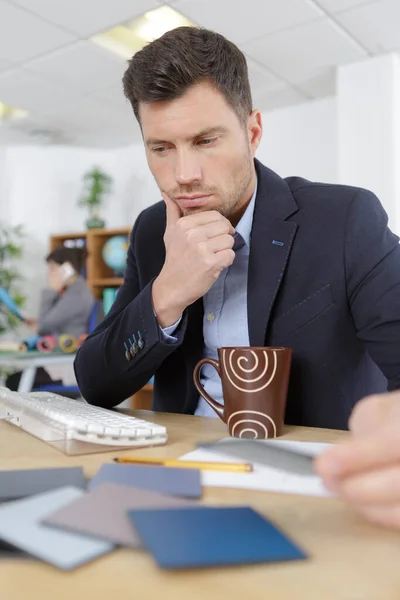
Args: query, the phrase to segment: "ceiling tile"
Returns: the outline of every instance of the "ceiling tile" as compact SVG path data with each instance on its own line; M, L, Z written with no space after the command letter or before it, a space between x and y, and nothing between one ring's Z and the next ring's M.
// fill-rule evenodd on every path
M71 43L75 40L74 36L44 21L20 8L0 0L0 58L8 60L16 63L31 59L38 56Z
M49 56L30 62L25 69L50 81L83 93L89 93L113 85L121 88L123 74L127 67L127 63L123 60L116 57L88 42L79 42L71 47L55 52Z
M11 62L7 60L0 58L0 72L7 70L13 67L14 63Z
M330 67L358 60L367 54L352 39L329 19L325 18L318 21L286 31L280 32L243 45L244 51L259 62L293 84L297 84L317 76Z
M72 98L76 97L77 93L73 93L69 90L47 81L20 68L8 72L0 76L0 101L15 107L31 111L41 110L69 102Z
M14 131L24 135L26 140L30 143L38 145L52 143L69 143L75 139L79 133L78 129L73 130L69 124L53 117L48 117L31 113L27 118L11 122L8 127Z
M118 149L124 146L130 146L133 144L139 144L142 140L139 127L131 131L124 128L117 128L113 128L102 132L96 131L89 133L79 135L76 139L76 145L94 148L113 148Z
M64 1L54 0L13 0L14 3L26 8L30 11L80 36L86 37L93 34L110 28L117 24L124 22L160 5L157 0L102 0L68 0Z
M274 87L281 83L282 83L280 79L270 72L267 68L260 65L253 60L247 57L247 62L251 89L254 90L258 88L262 88L265 89L269 87Z
M367 4L378 1L380 0L317 0L319 5L326 10L332 14L334 14L360 5Z
M347 31L351 34L362 44L372 52L377 53L400 48L400 0L381 0L378 2L374 2L337 15L337 21L345 27Z
M253 105L261 111L266 111L285 106L297 104L306 101L305 96L288 85L284 84L280 84L274 88L268 88L264 90L257 90L254 94Z
M174 7L197 24L219 32L235 43L240 43L284 29L290 28L319 18L323 14L314 3L307 0L257 0L235 1L233 10L233 0L215 0L211 1L199 0L179 0L173 3Z
M117 126L132 128L134 124L134 119L130 116L123 114L109 106L101 100L91 96L85 96L69 103L69 104L57 107L46 112L46 116L58 119L63 122L65 122L77 127L81 131L85 132L98 131L102 129Z
M320 75L301 83L302 84L297 85L297 89L306 94L310 97L315 98L330 96L336 95L336 68L330 68Z
M110 109L116 112L125 119L131 119L136 121L132 107L128 99L124 95L122 90L122 86L113 86L103 90L101 90L95 94L95 98L101 101L101 103L106 105Z
M12 129L8 126L0 125L0 146L6 146L10 145L17 144L27 143L28 139L26 135L20 131L16 131Z
M140 131L133 114L124 114L105 100L92 96L87 96L75 101L66 106L50 111L43 116L47 119L51 119L56 122L69 124L63 130L73 132L76 144L97 147L117 147L121 145L131 144L140 140Z

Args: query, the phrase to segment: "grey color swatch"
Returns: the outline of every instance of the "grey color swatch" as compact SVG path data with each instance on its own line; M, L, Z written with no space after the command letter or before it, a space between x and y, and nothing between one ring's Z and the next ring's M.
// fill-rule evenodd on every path
M12 470L0 471L0 501L7 500L15 500L62 487L69 486L85 489L86 483L82 467L68 467L66 468L48 468L44 469Z
M127 486L110 483L104 483L61 509L44 520L44 524L78 532L98 538L108 540L119 545L135 548L142 547L141 540L131 523L128 517L127 511L140 509L198 507L198 502L191 500L165 495L131 486Z
M50 514L82 496L85 492L77 488L71 487L65 487L28 498L6 503L0 507L0 539L36 557L65 570L70 570L110 551L115 547L112 543L90 539L86 536L60 531L43 525L42 521Z
M88 489L92 490L103 482L111 482L126 485L131 485L138 488L154 491L161 493L191 498L200 498L202 493L200 471L196 470L156 466L135 465L127 464L105 463L101 467L97 473L89 483Z

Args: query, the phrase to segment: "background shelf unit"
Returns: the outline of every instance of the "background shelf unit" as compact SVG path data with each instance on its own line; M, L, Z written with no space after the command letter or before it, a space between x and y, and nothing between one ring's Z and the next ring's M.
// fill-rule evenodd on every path
M96 299L102 300L104 288L111 287L120 287L123 283L124 279L119 277L114 277L112 271L104 262L102 258L102 250L104 245L109 238L118 235L125 235L129 236L131 232L131 228L120 228L118 229L90 229L83 232L63 233L55 234L50 237L50 251L54 250L57 246L68 245L68 241L75 243L80 241L84 242L88 254L86 262L86 282ZM130 399L131 408L151 410L152 400L153 387L149 382Z
M50 251L54 250L57 246L66 245L70 242L78 242L83 239L88 253L86 264L86 282L96 299L102 299L103 290L107 287L121 287L124 278L114 277L113 272L104 262L102 256L102 248L109 238L118 235L125 235L129 236L131 232L131 228L120 228L118 229L90 229L83 232L65 233L52 235L50 239Z

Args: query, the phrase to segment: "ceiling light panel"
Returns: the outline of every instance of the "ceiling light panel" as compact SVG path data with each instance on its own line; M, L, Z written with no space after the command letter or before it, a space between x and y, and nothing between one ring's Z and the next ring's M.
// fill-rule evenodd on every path
M10 106L4 103L0 102L0 124L6 123L14 120L18 120L24 118L28 115L27 111Z
M98 35L92 36L91 41L105 49L125 59L130 59L133 55L144 47L148 43L160 37L168 31L181 26L197 26L183 15L169 6L165 5L148 12L124 24L112 28Z

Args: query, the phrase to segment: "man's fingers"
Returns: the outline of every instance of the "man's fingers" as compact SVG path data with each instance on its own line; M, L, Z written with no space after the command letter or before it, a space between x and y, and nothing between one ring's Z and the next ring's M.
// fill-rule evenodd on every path
M362 507L358 510L365 518L379 525L393 529L400 530L400 503L396 504L390 505L368 506Z
M209 240L208 239L207 246L208 250L214 253L220 252L224 250L230 249L234 246L234 241L233 236L227 234L224 235L220 235Z
M354 409L349 422L349 426L351 430L356 437L360 437L372 434L387 423L388 423L390 414L395 409L400 417L400 403L398 393L394 394L387 394L370 396L358 402Z
M180 209L174 201L170 199L168 195L164 192L162 192L162 196L164 200L166 207L166 224L167 228L174 225L182 217Z
M234 239L232 235L234 230L231 224L227 221L215 221L210 223L202 225L196 228L196 230L199 236L199 239L209 239L227 234Z
M177 204L165 192L161 192L163 198L166 206L166 213L167 227L175 225L178 220L182 219L182 225L188 229L193 229L200 228L214 223L218 229L215 234L211 232L211 235L207 235L206 237L214 237L214 235L219 235L226 232L227 233L234 234L235 230L228 219L215 210L205 211L188 215L183 217L181 210Z
M343 499L358 506L369 505L373 506L398 504L400 506L400 463L397 465L391 465L385 468L354 475L340 481L336 491Z
M373 470L378 467L393 464L400 463L400 432L399 428L392 425L380 428L379 432L372 435L358 438L353 438L351 441L339 444L329 449L316 459L315 464L316 471L324 480L329 481L339 480L352 474Z
M217 211L212 210L210 211L205 211L185 216L183 219L184 222L188 228L195 228L199 227L213 223L223 223L227 224L230 233L233 234L235 231L228 219L222 215Z
M220 251L215 254L216 260L216 264L217 268L221 271L230 266L233 262L235 258L235 252L231 249L225 249Z

